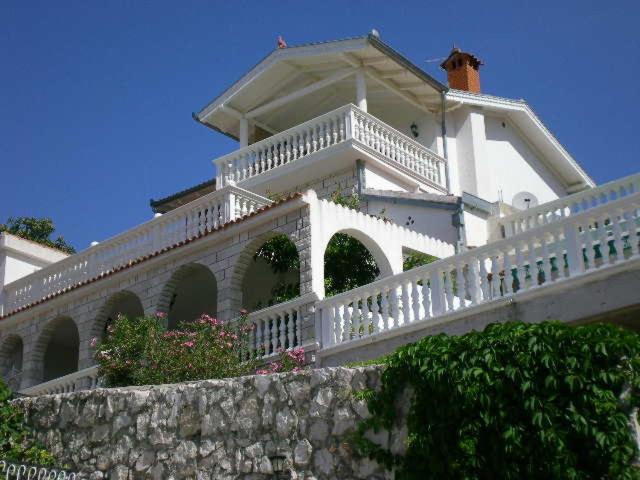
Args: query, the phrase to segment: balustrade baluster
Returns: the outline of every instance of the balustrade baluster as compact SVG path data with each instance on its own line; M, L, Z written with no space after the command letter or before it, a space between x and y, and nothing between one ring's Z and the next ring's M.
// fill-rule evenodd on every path
M351 309L349 306L349 300L345 300L345 303L343 309L344 326L343 333L343 341L349 341L352 336L352 318Z
M311 128L312 132L312 153L317 151L318 147L317 129L316 126L312 126Z
M352 308L352 316L351 314L352 322L352 338L359 338L361 335L361 327L363 326L362 317L362 311L359 306L359 299L354 299L352 303L353 307Z
M267 318L270 325L270 329L269 336L271 343L271 350L267 354L274 354L277 352L278 344L278 333L277 316L273 316L269 315Z
M537 261L537 256L535 250L534 239L530 238L528 242L529 273L531 282L530 288L534 288L538 286L538 282L539 272Z
M342 319L340 307L337 305L332 306L333 320L333 332L336 344L341 343L342 339Z
M263 319L258 318L253 325L256 331L256 349L255 356L259 358L259 357L263 356L264 349L263 326Z
M291 309L288 314L287 331L288 349L292 349L294 347L295 331L294 327L295 321L295 313L296 313L295 309Z
M421 320L420 309L420 289L418 283L420 278L416 277L411 282L412 311L413 315L410 321L415 322Z
M402 301L402 322L399 324L404 325L410 323L411 313L411 298L410 285L408 281L403 281L400 287L401 291Z
M390 328L397 328L400 324L400 301L398 291L399 286L395 284L389 291L390 296L389 299L390 300L391 316L393 320L393 325L390 325Z
M618 212L614 210L610 210L610 221L612 225L614 241L614 245L616 253L615 259L615 263L619 262L624 259L624 243L622 237L622 232L620 224L620 219L618 216Z
M451 279L451 267L447 267L445 271L444 278L444 288L446 303L445 311L452 311L455 309L454 304L454 297L452 284Z
M626 224L628 235L628 240L631 247L631 255L636 256L640 254L640 250L638 242L637 228L636 225L634 215L631 210L626 210L623 214ZM634 210L637 211L637 209Z
M381 293L381 311L383 323L383 330L389 330L391 327L391 322L389 316L389 298L388 300L389 290L386 288L384 288Z
M428 275L426 275L421 278L422 286L421 285L422 294L422 305L424 313L424 319L431 317L431 308L430 289L429 285L430 279Z
M371 307L372 317L371 322L373 329L374 333L379 331L384 330L384 325L380 311L381 306L378 302L378 298L380 295L380 293L374 290L371 296Z
M279 347L284 350L285 349L286 339L285 313L276 314L276 316L275 317L279 323Z
M490 290L488 282L488 273L486 267L486 261L481 256L479 259L479 264L480 268L479 272L480 278L480 287L482 294L482 302L486 301L490 299Z
M455 272L456 274L456 283L457 291L456 293L459 299L460 303L460 308L464 308L466 305L467 290L466 285L466 281L464 273L464 265L461 263L457 263Z

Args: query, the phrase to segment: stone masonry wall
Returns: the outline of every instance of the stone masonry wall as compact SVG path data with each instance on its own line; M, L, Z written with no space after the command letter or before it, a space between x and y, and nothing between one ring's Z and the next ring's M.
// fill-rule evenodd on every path
M36 430L38 439L53 453L61 464L69 464L92 479L261 479L274 478L270 458L276 455L285 455L292 479L382 479L391 477L374 462L357 455L349 438L358 421L368 415L365 403L355 398L353 392L378 385L380 371L375 367L357 369L333 368L266 376L256 376L161 386L98 390L20 399L15 402L24 408L29 425Z

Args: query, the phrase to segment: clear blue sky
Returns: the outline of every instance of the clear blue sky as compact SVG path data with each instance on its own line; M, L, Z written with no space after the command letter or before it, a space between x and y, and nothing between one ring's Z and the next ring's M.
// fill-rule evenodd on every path
M438 1L218 1L55 1L39 2L4 0L0 5L0 223L10 216L49 216L55 220L60 234L81 250L93 240L102 240L152 217L148 202L213 177L212 159L234 149L234 142L193 122L190 115L222 91L271 50L279 33L290 45L361 35L376 27L383 40L443 81L444 77L435 64L424 60L445 56L454 43L477 54L486 64L481 73L485 93L528 100L540 117L598 183L639 171L638 122L640 64L639 1Z

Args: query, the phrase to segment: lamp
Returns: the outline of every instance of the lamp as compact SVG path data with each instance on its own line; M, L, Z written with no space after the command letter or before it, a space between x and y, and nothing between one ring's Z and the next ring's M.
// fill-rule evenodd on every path
M418 127L414 121L410 126L410 128L411 132L414 137L414 138L418 138L419 134Z
M286 467L287 467L287 457L280 455L274 455L276 456L270 457L270 461L272 466L272 470L274 474L274 478L279 480L281 479L283 480L289 478Z

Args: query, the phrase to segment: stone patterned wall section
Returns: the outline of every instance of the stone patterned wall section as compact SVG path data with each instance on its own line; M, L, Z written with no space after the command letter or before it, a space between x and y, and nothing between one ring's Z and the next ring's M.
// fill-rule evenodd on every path
M69 465L91 479L190 478L222 480L272 478L271 458L276 455L286 456L294 479L381 479L392 478L375 463L356 454L349 438L359 420L369 415L364 401L355 399L353 392L378 385L380 371L376 366L358 369L334 368L266 376L256 376L171 385L120 389L106 389L19 399L15 402L24 409L28 424L37 431L38 438L57 458L61 464Z

